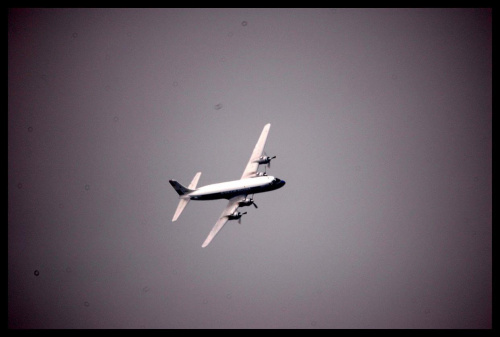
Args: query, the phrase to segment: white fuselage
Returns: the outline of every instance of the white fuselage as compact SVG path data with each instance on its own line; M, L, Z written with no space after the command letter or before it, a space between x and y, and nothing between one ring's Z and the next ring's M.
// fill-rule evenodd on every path
M188 194L185 196L192 200L204 200L229 199L238 195L245 195L270 191L282 187L285 183L284 181L272 176L263 176L231 181L203 186Z

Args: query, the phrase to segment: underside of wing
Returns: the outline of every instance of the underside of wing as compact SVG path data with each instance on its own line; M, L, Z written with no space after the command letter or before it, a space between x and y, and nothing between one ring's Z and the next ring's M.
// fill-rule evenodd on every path
M212 240L222 228L228 220L228 216L234 213L238 207L240 201L245 199L245 195L240 195L230 199L228 204L217 221L215 225L210 232L208 236L202 245L204 249Z
M241 178L241 179L250 178L256 174L259 166L258 160L262 155L267 138L270 128L271 124L269 123L264 126L264 127L256 145L255 146L251 156Z

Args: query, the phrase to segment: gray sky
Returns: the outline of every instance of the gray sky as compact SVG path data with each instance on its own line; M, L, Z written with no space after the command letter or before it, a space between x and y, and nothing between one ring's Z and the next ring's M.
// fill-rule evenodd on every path
M8 323L10 328L491 328L492 288L492 53L491 10L459 9L144 9L10 9L8 19ZM272 124L266 147L268 154L277 156L268 172L288 182L283 189L254 196L259 209L248 208L242 224L230 221L206 249L200 247L227 201L191 202L176 223L171 222L179 198L168 182L171 178L188 185L197 171L203 171L199 186L239 178L265 123Z

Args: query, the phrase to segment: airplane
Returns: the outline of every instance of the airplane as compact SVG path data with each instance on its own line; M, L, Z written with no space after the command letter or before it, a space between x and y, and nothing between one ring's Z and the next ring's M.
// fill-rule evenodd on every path
M263 153L264 148L271 124L267 123L264 127L240 179L231 181L207 185L197 188L196 189L201 173L198 171L187 188L182 185L175 180L168 180L172 186L179 195L179 203L172 220L173 223L178 219L190 200L205 200L228 199L229 202L221 214L215 225L202 245L202 249L206 247L229 220L237 220L241 224L241 217L248 212L242 213L236 210L240 207L246 207L252 205L256 208L258 208L253 199L253 194L271 191L281 188L285 185L285 181L273 176L268 176L266 172L258 172L259 166L264 165L270 166L270 162L277 156L270 157Z

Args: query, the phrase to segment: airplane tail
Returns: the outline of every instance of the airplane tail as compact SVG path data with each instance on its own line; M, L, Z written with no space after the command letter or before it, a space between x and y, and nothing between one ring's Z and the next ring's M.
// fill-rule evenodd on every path
M199 179L202 172L197 172L192 181L187 188L182 185L174 180L169 180L170 183L179 195L180 198L179 203L173 218L172 221L176 221L187 205L189 203L190 199L187 195L195 190Z
M193 191L185 187L176 181L174 180L169 180L169 181L172 186L176 191L179 195L181 197L184 195L189 193Z

